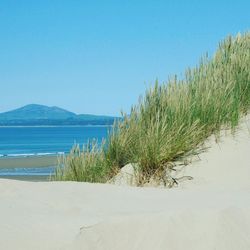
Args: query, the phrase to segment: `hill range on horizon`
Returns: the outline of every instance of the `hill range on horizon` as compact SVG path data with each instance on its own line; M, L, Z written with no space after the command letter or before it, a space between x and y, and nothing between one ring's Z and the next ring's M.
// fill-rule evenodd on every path
M0 126L39 126L54 125L58 126L63 125L112 125L117 117L107 116L102 115L82 114L78 114L74 113L56 106L49 107L49 106L37 104L29 104L22 107L6 112L0 113Z

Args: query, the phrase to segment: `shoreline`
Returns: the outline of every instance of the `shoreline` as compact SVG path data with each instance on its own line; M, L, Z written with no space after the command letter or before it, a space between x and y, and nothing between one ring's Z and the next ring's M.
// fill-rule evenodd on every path
M47 167L56 166L58 161L58 157L60 157L61 156L53 155L49 155L51 156L45 155L47 156L37 156L17 157L12 157L0 158L0 170L5 169L24 168L40 168Z
M0 158L0 179L6 179L24 181L41 182L39 181L44 182L49 181L51 174L52 173L41 173L29 172L30 170L37 169L38 172L40 168L41 169L44 169L56 166L58 161L58 155L53 155L47 156L49 155L45 156L38 156L18 157ZM22 171L22 169L26 169L26 173L25 171L20 173L20 169Z
M3 180L11 180L16 181L33 182L49 182L50 180L50 175L5 175L7 176L3 175L0 175L0 181Z

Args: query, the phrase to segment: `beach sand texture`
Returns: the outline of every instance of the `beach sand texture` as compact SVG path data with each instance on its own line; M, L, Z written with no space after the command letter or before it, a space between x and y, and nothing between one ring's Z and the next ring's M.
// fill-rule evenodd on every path
M199 156L200 160L195 162L181 170L178 174L192 176L193 180L181 182L178 187L170 189L154 188L141 188L117 186L108 184L96 184L69 182L26 182L10 180L0 180L0 249L9 250L19 249L28 250L66 249L103 250L164 250L250 250L250 116L246 116L241 122L240 129L236 131L234 135L224 131L219 143L215 143L212 136L207 143L210 148Z

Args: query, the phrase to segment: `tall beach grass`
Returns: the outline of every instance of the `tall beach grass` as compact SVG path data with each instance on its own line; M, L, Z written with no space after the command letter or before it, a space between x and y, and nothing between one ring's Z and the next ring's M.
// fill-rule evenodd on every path
M87 147L81 150L78 146L74 146L70 154L59 162L63 167L58 166L54 180L69 180L93 182L106 182L111 178L125 165L129 163L137 163L137 169L139 176L138 185L143 185L151 179L163 174L172 167L172 163L188 154L195 154L205 139L214 133L218 133L222 127L237 128L240 116L248 113L250 106L250 32L234 37L230 36L220 43L217 51L212 58L203 57L196 68L186 70L185 78L180 80L175 76L162 85L156 81L154 86L146 92L144 97L141 97L137 105L133 106L129 115L122 114L123 119L116 121L106 141L98 148L95 141L89 143Z

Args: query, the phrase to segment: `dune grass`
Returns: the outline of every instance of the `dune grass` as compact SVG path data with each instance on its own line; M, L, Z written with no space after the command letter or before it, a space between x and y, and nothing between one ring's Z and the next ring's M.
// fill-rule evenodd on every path
M250 32L234 37L229 36L221 43L213 58L203 57L198 66L192 69L187 69L184 79L180 80L175 76L164 84L160 84L156 81L155 85L147 91L144 97L140 98L139 103L132 107L129 115L122 114L123 119L116 121L106 141L102 143L101 147L97 147L96 142L89 143L87 147L80 150L79 146L74 146L70 154L61 161L63 168L59 166L54 180L69 180L93 182L105 182L113 176L125 165L129 163L137 163L139 178L138 185L143 185L152 178L165 173L172 165L171 163L187 155L196 153L199 147L211 134L219 132L222 127L237 128L240 116L248 113L250 106Z

